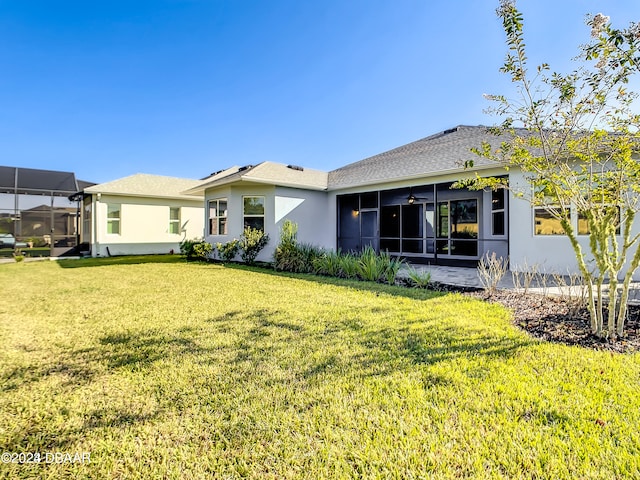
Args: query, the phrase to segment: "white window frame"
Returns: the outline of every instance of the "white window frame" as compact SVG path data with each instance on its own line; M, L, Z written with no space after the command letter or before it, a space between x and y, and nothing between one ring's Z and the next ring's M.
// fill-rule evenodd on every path
M265 219L266 201L265 196L261 195L247 195L242 197L243 213L243 229L246 228L246 224L245 219L250 218L262 218L262 228L259 229L265 231ZM245 200L249 198L257 198L262 199L262 214L247 214L245 211Z
M114 203L106 203L107 213L107 235L122 235L122 221L122 205ZM118 217L111 217L110 214L113 207L114 211L118 213ZM109 231L111 225L111 230L113 230L113 225L117 225L117 232Z
M228 229L227 219L228 213L228 199L223 197L223 198L212 199L208 201L207 208L208 224L207 228L209 236L214 236L227 235ZM227 205L222 215L220 215L220 203L223 202ZM215 215L211 215L212 205L215 210ZM214 234L213 224L216 226Z
M506 237L508 232L507 221L507 207L508 197L506 189L499 189L499 190L491 192L491 235L494 237ZM497 224L496 219L496 214L502 213L502 226L503 234L496 234L495 232ZM495 208L494 201L494 194L498 192L502 195L502 208ZM535 217L535 211L534 213L534 219Z
M181 232L181 207L169 207L169 234L174 235L179 235ZM177 218L172 218L172 212L177 211Z

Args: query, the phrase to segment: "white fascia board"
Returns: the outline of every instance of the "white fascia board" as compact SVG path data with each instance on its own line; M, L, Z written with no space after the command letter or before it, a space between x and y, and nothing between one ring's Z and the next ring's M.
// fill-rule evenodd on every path
M134 197L138 198L161 199L166 199L179 200L192 201L194 202L200 200L202 196L189 196L181 195L183 196L169 195L151 195L140 193L117 192L109 191L91 191L90 194L95 195L99 194L107 196L115 196Z
M327 191L327 187L322 187L314 185L305 185L292 183L282 182L274 182L273 180L269 180L252 177L246 179L243 177L241 181L249 183L267 184L270 185L283 187L294 188L304 190Z

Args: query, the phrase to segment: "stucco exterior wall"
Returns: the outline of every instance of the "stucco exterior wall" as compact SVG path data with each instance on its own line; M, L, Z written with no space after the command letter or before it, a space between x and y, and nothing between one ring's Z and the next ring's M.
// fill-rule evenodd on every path
M516 197L512 195L509 201L510 205L509 225L510 231L510 269L514 271L522 271L535 265L540 271L551 273L568 274L579 273L574 251L568 238L564 235L534 235L534 210L526 199ZM526 180L521 172L510 172L510 185L524 192L528 188ZM584 251L589 253L589 239L587 235L579 236L579 241ZM577 215L574 209L572 213L572 220L577 230ZM636 222L633 234L640 234L640 225ZM634 280L640 281L640 270L634 274Z
M208 201L222 199L227 199L227 235L209 235L208 230L205 235L205 240L214 245L218 242L224 243L235 238L240 238L244 229L243 216L243 196L265 196L264 217L265 232L271 237L269 243L256 259L260 261L270 262L279 240L280 228L284 222L288 219L298 224L298 241L332 249L335 242L335 228L330 227L335 224L335 212L329 208L329 204L326 192L254 184L228 186L210 189L205 192L205 201L204 224L208 229Z
M99 256L137 254L167 254L173 251L178 254L180 242L186 239L202 237L204 231L202 199L187 200L137 197L116 195L94 194L92 198L92 215L91 250L92 256ZM107 234L107 212L109 204L120 205L120 234ZM180 234L169 233L169 214L171 206L180 208Z

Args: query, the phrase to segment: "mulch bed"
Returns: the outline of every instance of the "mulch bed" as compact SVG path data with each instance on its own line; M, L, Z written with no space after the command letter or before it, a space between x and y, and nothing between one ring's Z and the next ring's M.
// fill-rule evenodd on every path
M470 291L466 290L464 294L481 298L487 301L500 303L513 312L513 323L533 336L547 341L580 346L586 348L622 353L631 353L640 351L640 307L633 305L629 306L628 317L625 323L625 335L614 342L591 335L589 314L586 308L578 308L566 299L539 295L517 293L512 291L501 290L488 297L484 291Z
M640 351L640 306L631 304L628 308L627 318L623 337L613 341L597 337L591 333L589 311L585 308L578 308L566 298L533 294L525 294L507 290L498 290L489 296L484 290L472 287L464 287L435 283L429 287L441 291L457 292L487 301L501 304L513 312L513 324L529 333L533 337L547 341L618 353L632 353Z

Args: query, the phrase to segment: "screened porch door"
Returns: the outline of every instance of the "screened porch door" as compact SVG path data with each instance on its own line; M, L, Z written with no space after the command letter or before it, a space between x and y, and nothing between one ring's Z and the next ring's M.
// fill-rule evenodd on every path
M478 199L464 199L462 200L451 200L438 202L437 209L436 251L439 256L455 256L478 257L478 235L479 231L478 216Z
M378 251L378 214L377 210L364 210L360 212L361 230L361 247L363 248L369 245Z

